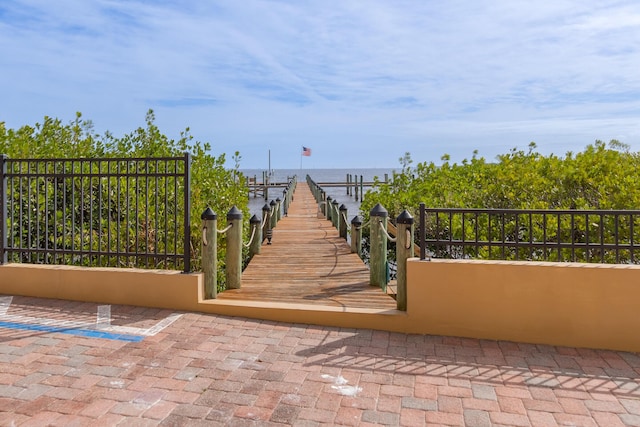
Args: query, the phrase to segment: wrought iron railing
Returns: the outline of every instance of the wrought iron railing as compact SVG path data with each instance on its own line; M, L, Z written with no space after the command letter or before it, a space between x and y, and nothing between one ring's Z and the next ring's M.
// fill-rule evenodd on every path
M524 210L502 209L461 209L427 208L421 203L420 212L419 244L421 249L421 260L431 256L441 258L466 258L545 261L635 264L640 262L640 210Z
M12 262L90 266L110 266L175 269L190 272L190 154L181 157L139 158L10 159L0 155L0 263Z

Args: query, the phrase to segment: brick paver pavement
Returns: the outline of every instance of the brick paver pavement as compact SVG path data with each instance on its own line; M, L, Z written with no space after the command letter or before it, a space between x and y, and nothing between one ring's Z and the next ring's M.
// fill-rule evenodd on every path
M640 426L640 354L523 344L277 323L194 313L185 313L165 328L137 343L47 331L0 328L0 426L60 425L125 426L164 425L346 425L589 426ZM114 316L141 325L147 318L156 321L171 313L160 310L113 306ZM31 300L48 310L49 316L74 305L63 301Z

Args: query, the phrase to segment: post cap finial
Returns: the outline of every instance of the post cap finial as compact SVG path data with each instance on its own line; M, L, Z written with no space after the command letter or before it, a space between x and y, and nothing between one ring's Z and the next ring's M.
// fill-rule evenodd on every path
M216 220L217 218L217 214L209 207L207 207L203 212L201 215L201 219L204 220Z
M383 217L388 217L388 211L379 203L372 208L370 212L370 216Z
M235 220L242 219L243 215L241 211L234 205L229 211L227 214L227 220Z
M412 224L414 223L414 219L410 213L405 209L396 219L396 222L400 224Z

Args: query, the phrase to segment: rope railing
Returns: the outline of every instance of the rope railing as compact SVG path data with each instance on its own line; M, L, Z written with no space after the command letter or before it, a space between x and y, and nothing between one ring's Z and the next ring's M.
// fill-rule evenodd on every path
M356 227L357 230L362 230L360 229L365 228L369 226L370 224L370 220L367 221L361 225L357 226Z
M207 208L200 217L203 221L202 230L202 266L204 277L205 298L217 298L217 234L226 234L225 270L226 284L226 289L239 289L241 285L243 258L243 248L249 248L249 258L260 253L260 248L263 242L263 231L270 245L272 234L272 230L281 218L280 209L286 214L290 203L293 199L293 195L297 182L296 176L290 178L287 186L283 193L283 199L278 198L265 205L262 210L264 218L260 219L255 215L250 219L251 234L247 242L243 242L243 231L242 212L234 205L227 214L228 225L222 229L217 229L217 216L211 208Z
M341 216L345 224L348 224L348 221L345 213L343 212L341 212ZM347 229L347 232L350 233L349 229Z
M405 209L395 220L395 225L388 221L388 211L378 203L370 212L371 231L370 236L370 258L369 262L370 268L370 285L379 286L385 292L390 279L390 263L387 259L387 241L395 242L396 256L396 295L397 309L405 312L407 305L407 260L414 255L415 246L413 241L414 223L413 217ZM393 237L390 232L396 234Z
M380 228L389 241L394 242L396 242L397 238L397 236L395 237L391 236L383 225L382 219L381 221L380 219L378 225L379 223Z
M243 244L244 247L249 248L253 242L254 238L255 238L256 234L257 227L253 226L252 225L252 230L250 239L249 240L246 244Z
M216 229L216 232L219 234L224 234L228 231L233 227L233 224L229 224L226 228L219 230L220 229Z

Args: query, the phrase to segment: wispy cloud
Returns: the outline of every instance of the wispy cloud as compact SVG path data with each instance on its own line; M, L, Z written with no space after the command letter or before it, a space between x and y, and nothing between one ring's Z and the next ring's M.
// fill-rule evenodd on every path
M300 143L313 147L316 166L395 166L395 159L408 150L419 160L437 159L446 151L456 158L468 157L475 148L488 157L536 139L541 149L560 153L581 148L595 139L618 138L640 150L640 5L634 0L587 2L560 0L552 2L436 1L312 1L303 3L280 0L249 0L237 2L109 0L44 2L33 0L4 0L0 5L0 90L6 102L0 103L0 119L15 127L41 120L44 115L70 118L79 109L101 129L123 134L140 125L147 109L155 107L160 127L171 135L189 126L197 139L211 141L217 153L241 150L246 167L263 167L264 153L270 147L281 167L296 167Z

